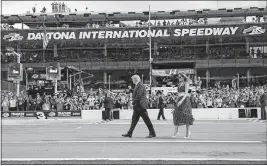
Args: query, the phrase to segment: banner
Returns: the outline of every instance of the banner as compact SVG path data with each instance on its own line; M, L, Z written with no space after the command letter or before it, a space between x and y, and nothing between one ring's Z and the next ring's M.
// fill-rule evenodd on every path
M8 111L10 112L1 112L1 117L5 118L14 117L33 117L39 119L46 119L50 117L81 117L81 111L34 111L16 112L12 112Z
M159 92L160 92L164 94L165 95L167 95L169 93L177 93L178 91L177 92L177 87L151 87L152 94L158 95L156 94Z
M53 30L47 30L46 35L49 40L91 40L102 39L126 39L149 38L150 36L153 38L171 37L172 38L191 37L230 36L243 36L262 35L266 35L267 23L256 23L252 24L213 25L202 25L182 26L174 27L176 26L164 27L153 27L149 31L147 27L136 27L118 28L88 29L65 29L61 30L57 29ZM15 30L11 32L9 31L2 31L4 37L3 38L4 41L10 42L19 40L30 41L42 40L44 34L42 30Z
M179 73L191 74L195 74L195 70L193 69L189 69L185 68L187 69L152 69L152 75L155 76L168 76L177 75Z

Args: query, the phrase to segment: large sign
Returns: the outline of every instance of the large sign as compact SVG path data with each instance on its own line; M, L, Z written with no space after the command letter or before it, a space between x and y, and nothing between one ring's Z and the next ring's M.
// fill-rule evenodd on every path
M189 74L195 74L195 70L193 69L186 68L184 69L152 69L152 75L155 76L169 76L176 75L180 73L183 73L188 75Z
M159 92L160 92L165 95L167 95L169 93L177 93L178 91L177 92L177 87L151 87L151 90L152 94L156 94L155 95Z
M153 38L171 37L174 38L185 37L224 36L238 36L249 35L247 36L255 35L259 35L266 34L267 24L265 23L261 23L255 24L223 25L202 25L170 27L152 27L150 31L148 28L140 27L122 28L118 28L88 29L74 29L54 30L50 30L46 32L47 38L50 40L74 40L81 39L79 40L110 39L124 39L143 38L147 38L151 36ZM44 34L42 30L15 30L15 32L11 33L3 31L4 35L4 41L12 42L9 36L20 36L18 40L24 40L31 41L42 40Z

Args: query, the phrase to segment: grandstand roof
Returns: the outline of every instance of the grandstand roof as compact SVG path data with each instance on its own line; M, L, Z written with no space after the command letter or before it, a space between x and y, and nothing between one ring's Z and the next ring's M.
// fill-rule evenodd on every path
M45 24L52 27L66 23L72 26L85 26L88 22L117 21L129 21L138 20L147 21L149 13L147 10L142 12L121 12L103 13L105 12L99 13L83 13L79 12L71 13L37 13L33 14L13 15L1 15L1 19L2 23L6 23L11 25L17 23L23 23L30 27L42 24L45 18ZM194 10L182 11L178 10L166 11L151 11L151 19L154 20L175 19L192 18L207 18L230 17L234 17L257 16L262 16L267 14L267 7L265 8L252 7L248 9L237 8L231 9L226 9L226 8L215 10L206 9L200 10Z

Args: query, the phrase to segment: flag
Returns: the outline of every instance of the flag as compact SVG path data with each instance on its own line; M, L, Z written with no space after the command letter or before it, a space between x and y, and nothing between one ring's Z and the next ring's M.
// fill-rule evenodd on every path
M46 48L49 42L49 40L46 34L46 28L44 22L43 24L43 28L44 32L43 39L43 49L47 49Z

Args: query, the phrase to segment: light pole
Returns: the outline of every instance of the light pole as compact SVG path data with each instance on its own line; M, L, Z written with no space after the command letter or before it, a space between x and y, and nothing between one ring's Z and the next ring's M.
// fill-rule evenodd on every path
M240 77L238 73L237 76L237 87L239 91L239 81Z
M110 86L111 76L109 74L109 92L110 90Z
M152 79L152 57L151 53L152 55L151 48L151 35L149 35L149 63L150 69L149 74L150 72L149 76L150 74L150 92L151 94ZM150 9L150 4L149 7L149 25L148 23L149 27L149 33L151 33L151 22L150 18L151 20Z

